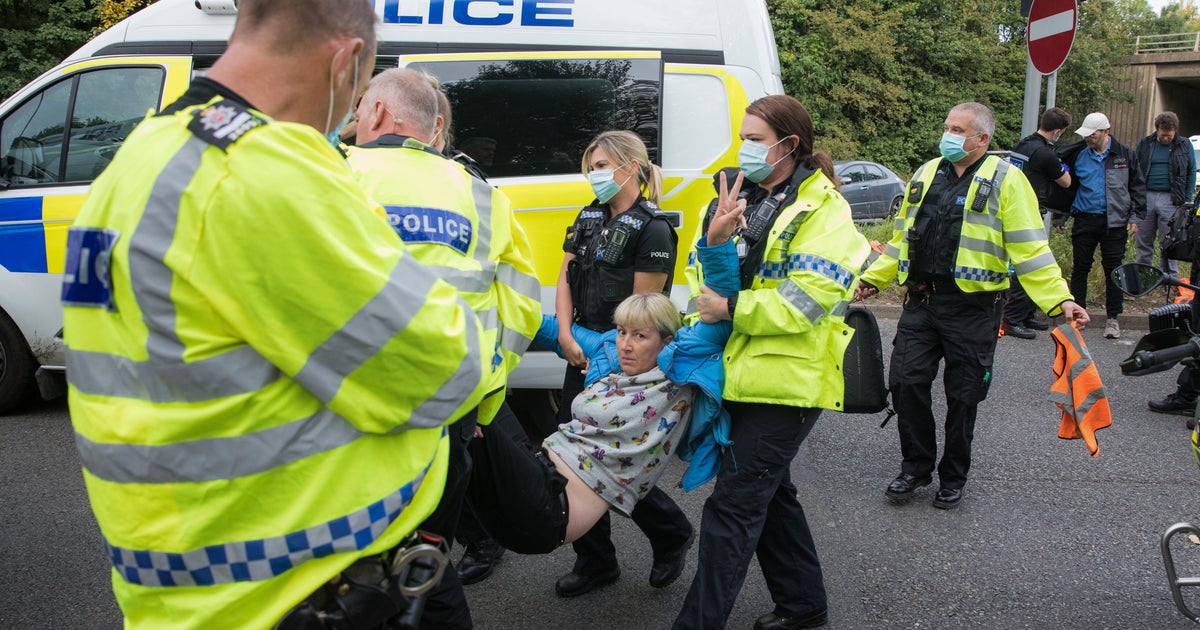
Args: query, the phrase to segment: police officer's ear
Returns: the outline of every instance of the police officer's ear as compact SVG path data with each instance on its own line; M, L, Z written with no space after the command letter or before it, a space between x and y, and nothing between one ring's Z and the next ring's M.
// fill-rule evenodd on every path
M335 85L341 87L356 79L361 84L369 80L371 76L371 68L360 68L356 76L355 67L362 65L358 62L366 44L362 38L346 38L338 42L338 49L334 56L332 69ZM355 85L350 87L357 93L359 85Z

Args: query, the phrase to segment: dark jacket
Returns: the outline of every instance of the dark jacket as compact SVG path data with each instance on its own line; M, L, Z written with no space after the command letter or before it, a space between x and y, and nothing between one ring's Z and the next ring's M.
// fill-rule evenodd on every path
M1110 147L1104 162L1108 225L1113 228L1125 226L1130 223L1142 220L1145 215L1146 200L1145 189L1145 176L1138 164L1133 151L1127 146L1110 136ZM1068 192L1072 201L1079 188L1080 182L1076 165L1079 155L1087 146L1085 142L1081 141L1065 147L1058 152L1062 161L1069 166L1072 174L1072 181Z
M1178 206L1191 200L1195 182L1194 152L1189 139L1177 133L1169 148L1168 170L1169 188L1173 206ZM1143 175L1148 176L1150 167L1150 160L1157 141L1157 133L1153 133L1139 141L1136 150L1136 159Z

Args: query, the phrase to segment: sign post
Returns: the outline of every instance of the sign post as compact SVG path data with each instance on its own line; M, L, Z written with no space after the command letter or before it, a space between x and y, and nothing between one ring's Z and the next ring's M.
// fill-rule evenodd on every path
M1022 128L1022 134L1027 135L1036 130L1041 88L1041 75L1053 75L1050 84L1056 88L1056 72L1066 59L1071 49L1078 21L1078 10L1075 0L1033 0L1029 10L1027 30L1028 40L1028 58ZM1047 106L1053 106L1055 95L1051 92Z

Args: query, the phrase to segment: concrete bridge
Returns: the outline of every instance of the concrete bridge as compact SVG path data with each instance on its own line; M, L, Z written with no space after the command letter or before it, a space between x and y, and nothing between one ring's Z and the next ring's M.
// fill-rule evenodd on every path
M1133 103L1112 101L1107 112L1116 137L1123 142L1132 145L1153 130L1153 117L1164 111L1174 111L1180 118L1180 134L1187 136L1200 134L1200 33L1171 34L1138 37L1137 54L1121 58L1118 63L1125 64L1120 70L1121 78L1117 87L1134 95Z

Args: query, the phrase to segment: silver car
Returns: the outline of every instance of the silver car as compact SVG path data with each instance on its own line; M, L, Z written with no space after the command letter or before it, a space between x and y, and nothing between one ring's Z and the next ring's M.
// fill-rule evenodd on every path
M843 197L850 203L854 220L886 219L897 214L900 208L906 182L886 167L877 163L866 161L836 161L834 165L835 171L840 180Z

